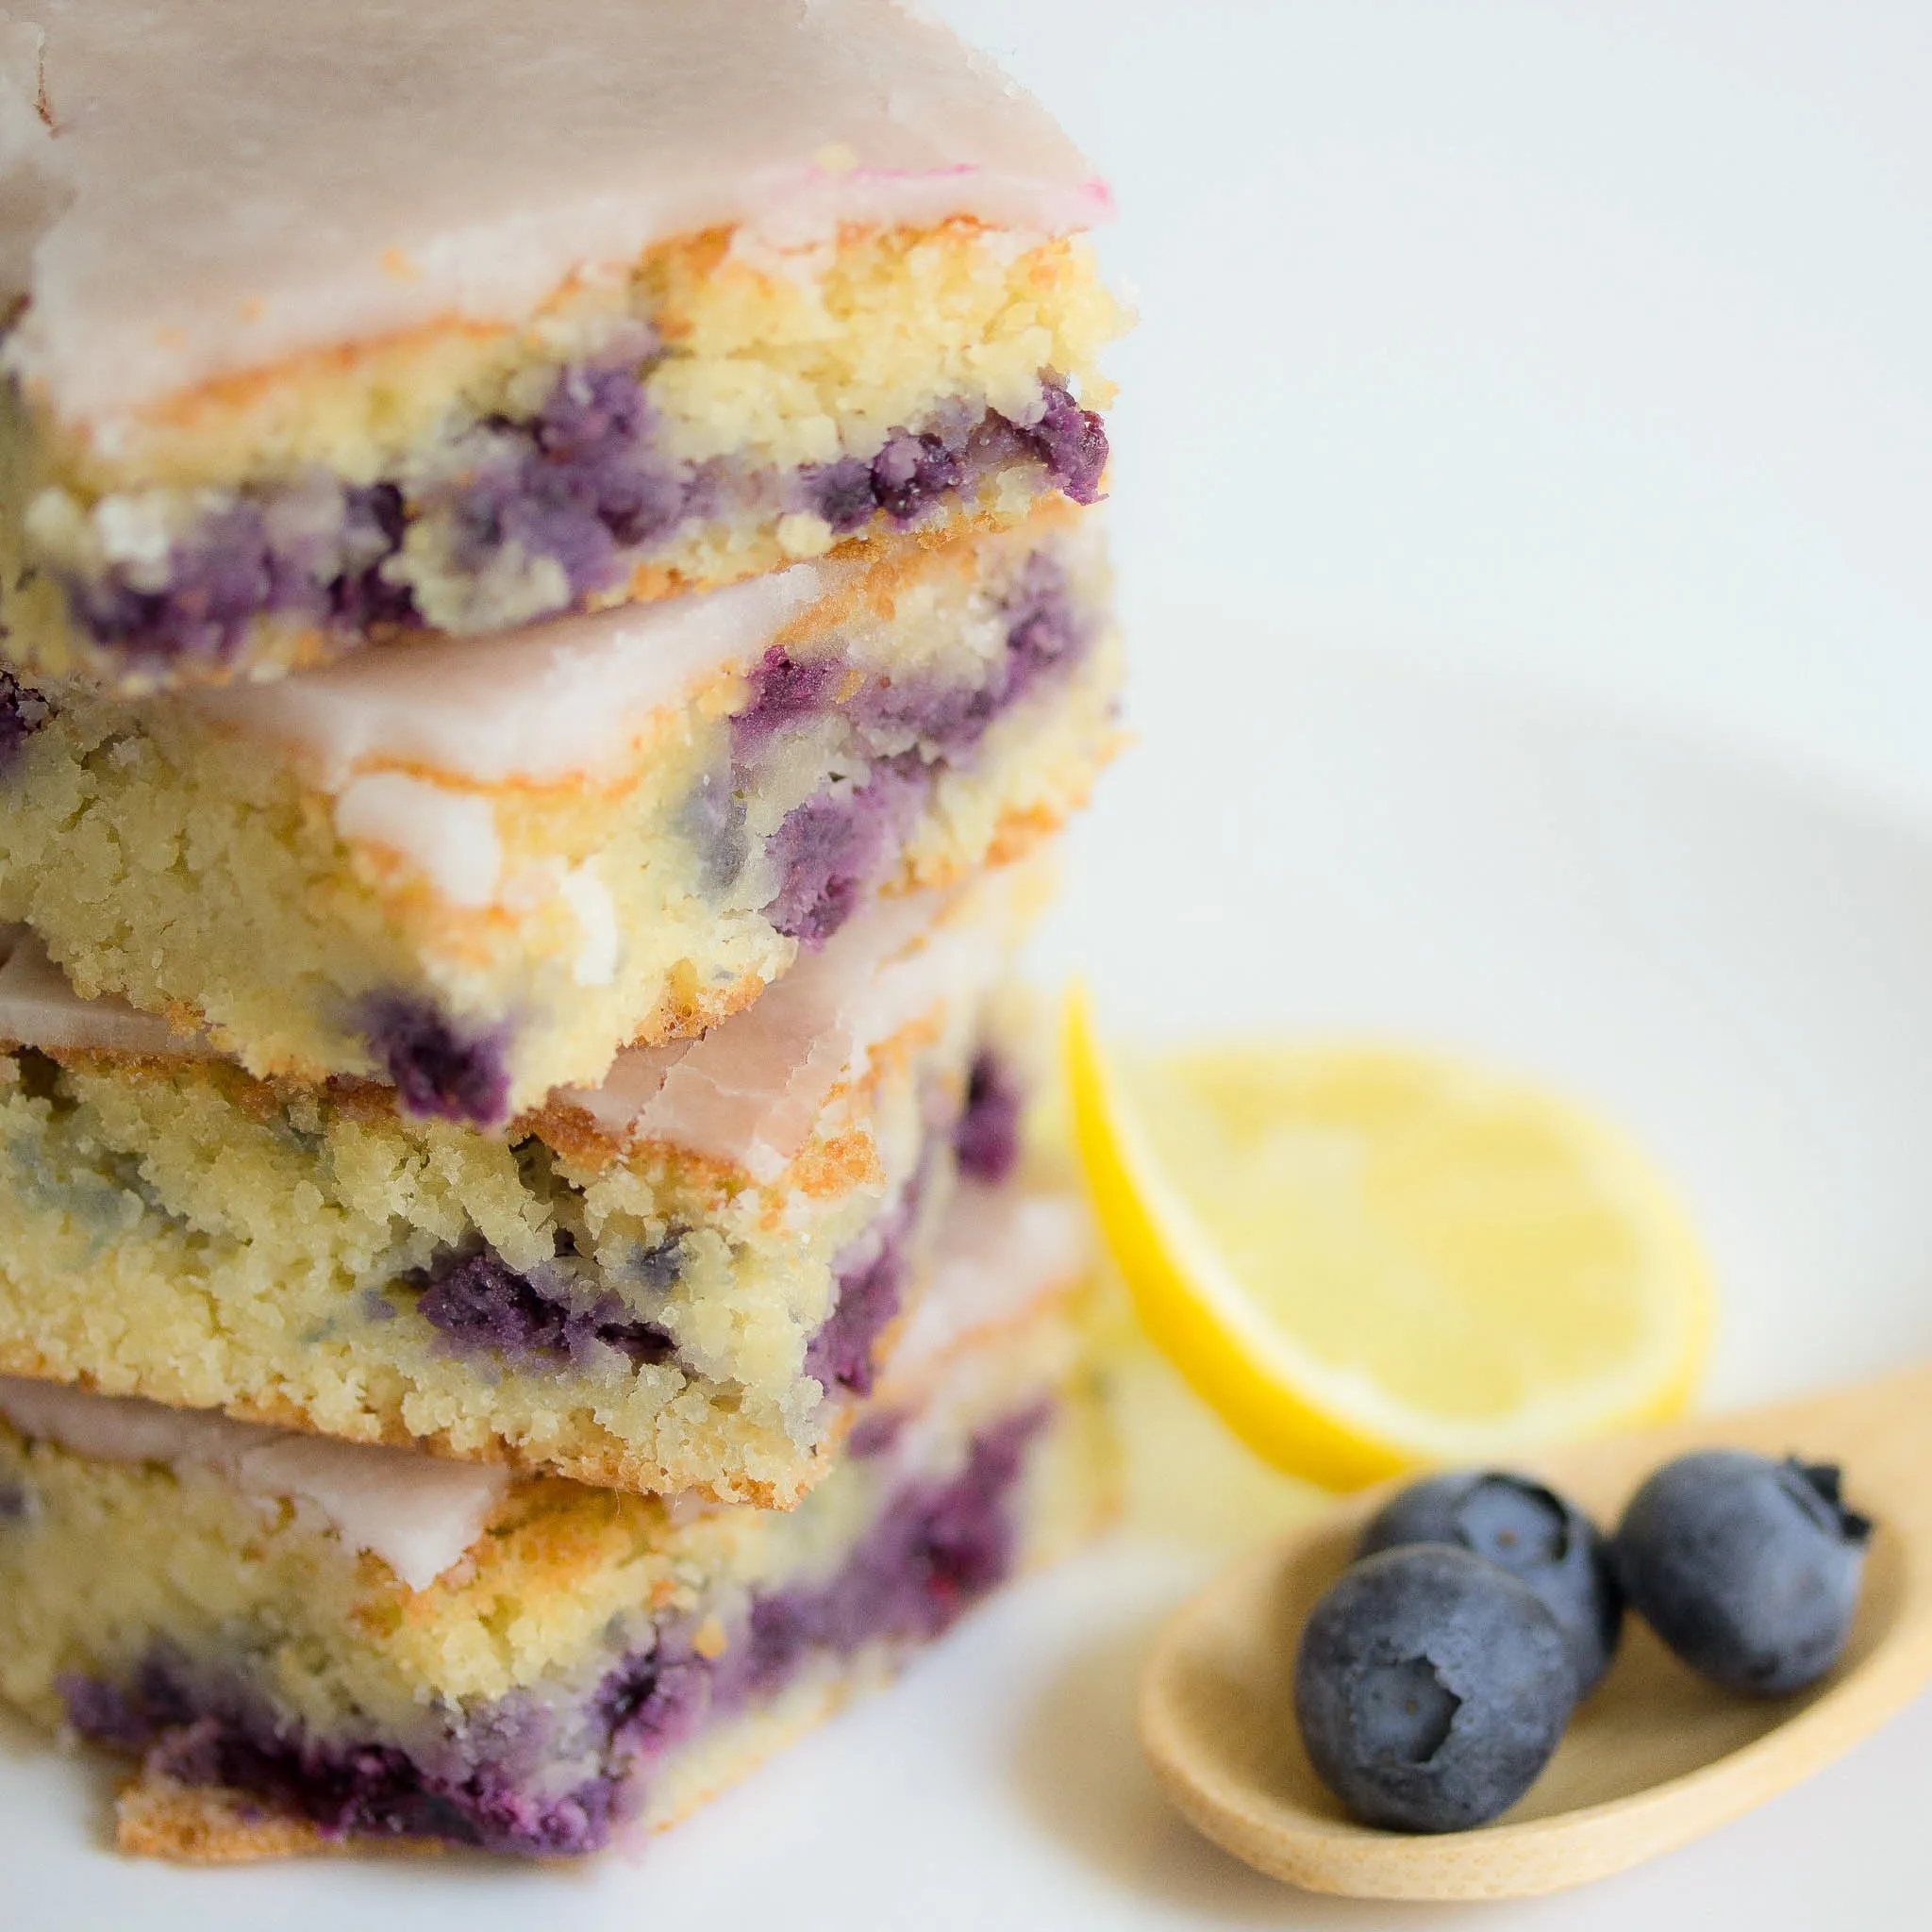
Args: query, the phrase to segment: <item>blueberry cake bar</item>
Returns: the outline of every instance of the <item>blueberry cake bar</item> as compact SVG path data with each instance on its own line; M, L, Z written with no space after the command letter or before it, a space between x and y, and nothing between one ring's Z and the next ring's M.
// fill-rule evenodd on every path
M1011 532L804 564L713 593L556 621L530 633L374 653L274 682L117 700L77 680L0 681L0 919L25 924L85 994L116 994L271 1077L383 1079L408 1112L494 1128L561 1084L596 1085L621 1046L689 1034L740 1008L878 891L941 886L1025 848L1074 811L1116 743L1119 660L1099 529L1078 513L1043 508Z
M0 299L12 313L0 433L0 619L16 663L138 690L266 675L424 632L493 633L563 611L657 599L905 534L1001 526L1043 499L1094 501L1108 462L1095 355L1122 325L1082 233L1108 211L1108 191L1041 108L945 29L888 0L25 0L0 21Z
M124 1850L201 1862L286 1856L383 1840L558 1858L672 1823L928 1641L1018 1570L1060 1553L1097 1525L1110 1502L1111 1466L1080 1290L1065 1272L1067 1201L1041 1196L986 1206L969 1218L923 1316L951 1313L907 1339L832 1475L793 1512L693 1506L304 1437L0 1377L0 1693L39 1720L139 1759L118 1810Z
M153 1018L77 999L25 940L0 972L0 1370L359 1441L414 1446L620 1487L788 1506L824 1473L834 1444L916 1296L956 1178L1013 1184L1029 1047L1025 1007L1003 975L1046 887L1039 862L996 871L951 893L880 902L743 1013L697 1041L626 1051L599 1089L561 1091L502 1134L409 1118L379 1086L293 1088L260 1082L218 1057L174 1054Z

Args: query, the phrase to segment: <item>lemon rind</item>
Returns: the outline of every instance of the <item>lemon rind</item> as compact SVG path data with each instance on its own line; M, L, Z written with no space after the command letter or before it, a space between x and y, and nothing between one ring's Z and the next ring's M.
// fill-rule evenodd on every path
M1601 1378L1571 1382L1502 1416L1473 1424L1428 1417L1388 1399L1371 1381L1321 1362L1258 1317L1188 1207L1164 1181L1098 1042L1086 992L1076 986L1068 994L1064 1045L1074 1137L1103 1235L1152 1341L1242 1441L1275 1468L1339 1489L1360 1487L1422 1463L1496 1461L1551 1440L1613 1432L1680 1413L1693 1392L1709 1343L1712 1304L1707 1269L1692 1231L1655 1184L1633 1185L1648 1172L1635 1152L1591 1125L1588 1151L1616 1169L1620 1192L1642 1204L1641 1221L1655 1254L1650 1278L1675 1280L1679 1293L1655 1299L1658 1342Z

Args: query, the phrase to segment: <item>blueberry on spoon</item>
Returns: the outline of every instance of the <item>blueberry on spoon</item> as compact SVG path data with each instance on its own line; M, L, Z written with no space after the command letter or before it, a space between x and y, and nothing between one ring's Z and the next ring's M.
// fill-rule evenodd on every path
M1426 1478L1401 1491L1370 1520L1357 1544L1358 1557L1407 1544L1440 1543L1457 1546L1498 1564L1524 1582L1544 1604L1560 1626L1571 1653L1579 1700L1599 1681L1612 1657L1621 1633L1623 1598L1609 1557L1607 1542L1593 1522L1564 1498L1528 1477L1499 1472L1456 1472Z
M1365 1824L1413 1833L1457 1832L1487 1822L1508 1808L1524 1793L1555 1752L1574 1704L1575 1679L1569 1648L1555 1617L1527 1586L1493 1563L1457 1547L1419 1544L1383 1551L1351 1566L1318 1601L1304 1625L1296 1658L1293 1702L1302 1739L1317 1774L1353 1817Z
M1825 1674L1842 1652L1856 1608L1872 1523L1842 1502L1839 1468L1715 1448L1680 1457L1655 1472L1635 1493L1616 1532L1613 1557L1629 1602L1685 1662L1723 1686L1765 1696L1799 1690Z

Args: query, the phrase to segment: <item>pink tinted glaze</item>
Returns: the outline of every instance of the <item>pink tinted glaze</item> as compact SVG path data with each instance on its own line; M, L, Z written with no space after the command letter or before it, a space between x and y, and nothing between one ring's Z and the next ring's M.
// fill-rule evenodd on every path
M408 1451L311 1437L229 1419L213 1411L173 1408L137 1398L105 1396L49 1382L0 1375L0 1417L27 1438L51 1441L76 1454L114 1463L157 1463L216 1473L244 1494L306 1502L317 1508L346 1545L379 1556L411 1590L423 1590L462 1557L510 1484L500 1468L441 1459Z
M1017 1187L963 1182L949 1204L934 1246L934 1259L911 1313L895 1340L885 1368L890 1387L915 1380L971 1339L1022 1318L1045 1295L1077 1282L1093 1264L1093 1236L1082 1205L1067 1194L1029 1192Z
M487 637L432 641L357 654L330 666L262 683L240 683L190 693L184 702L228 730L264 740L291 753L315 783L338 791L359 770L396 765L478 784L551 783L619 767L654 714L687 703L708 679L757 661L773 637L853 574L850 565L807 562L709 592L577 616Z
M0 45L0 85L13 108L45 100L55 132L42 141L24 113L0 114L0 163L33 189L0 195L0 259L31 300L8 358L62 417L108 427L113 418L211 376L269 364L291 354L451 319L519 321L569 278L618 271L655 241L733 224L752 244L786 250L824 242L843 224L929 224L960 214L1020 231L1058 235L1107 215L1108 191L1041 107L943 27L886 0L24 0Z
M175 1032L162 1016L140 1011L114 995L83 1000L29 928L0 925L0 1040L50 1051L91 1050L169 1058L203 1057L210 1050L200 1036Z
M625 1051L598 1090L569 1090L558 1097L586 1112L604 1130L630 1141L656 1141L732 1163L761 1182L774 1179L803 1146L838 1081L857 1074L874 1045L937 1008L983 1000L1021 930L1020 883L998 874L963 895L919 894L876 901L814 955L806 955L745 1010L697 1040Z

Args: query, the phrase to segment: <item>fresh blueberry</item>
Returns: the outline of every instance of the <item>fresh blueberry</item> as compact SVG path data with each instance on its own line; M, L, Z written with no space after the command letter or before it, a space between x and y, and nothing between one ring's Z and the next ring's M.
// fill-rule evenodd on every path
M1295 1708L1302 1738L1317 1774L1354 1817L1366 1824L1432 1834L1474 1827L1500 1815L1526 1791L1557 1748L1575 1701L1575 1680L1568 1645L1553 1614L1527 1586L1493 1563L1453 1546L1424 1544L1390 1549L1354 1564L1318 1601L1302 1632L1295 1671Z
M1728 1688L1767 1695L1786 1693L1813 1682L1832 1667L1842 1649L1856 1608L1871 1522L1843 1505L1838 1468L1732 1450L1711 1450L1686 1455L1654 1472L1630 1501L1615 1536L1614 1556L1628 1600L1676 1654L1701 1674Z
M1499 1472L1461 1472L1427 1478L1402 1491L1370 1521L1357 1548L1358 1557L1401 1545L1433 1543L1456 1545L1499 1564L1524 1582L1555 1615L1571 1649L1579 1699L1599 1682L1614 1653L1621 1631L1623 1602L1605 1538L1591 1521L1568 1501L1527 1477Z

